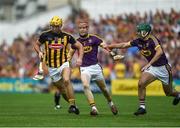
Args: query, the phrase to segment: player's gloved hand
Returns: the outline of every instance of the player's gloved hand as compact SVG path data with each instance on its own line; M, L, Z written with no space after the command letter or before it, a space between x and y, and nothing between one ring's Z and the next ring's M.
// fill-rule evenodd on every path
M117 61L115 60L120 60L124 58L124 56L122 55L116 55L113 57L113 60Z
M124 56L123 55L119 55L115 54L112 50L110 53L110 54L114 61L115 60L116 61L124 58Z

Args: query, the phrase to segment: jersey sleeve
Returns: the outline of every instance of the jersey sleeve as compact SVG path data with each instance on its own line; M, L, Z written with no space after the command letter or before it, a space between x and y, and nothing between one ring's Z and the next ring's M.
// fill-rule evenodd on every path
M156 37L152 35L150 38L153 40L154 44L154 49L156 50L159 46L160 48L160 42Z
M41 44L45 43L46 39L46 35L44 33L40 35L38 40Z
M138 39L134 39L136 40L133 40L129 42L131 46L135 47L135 45L136 47L138 43Z
M73 45L77 42L76 41L73 36L69 35L69 42L72 46Z
M103 44L103 40L99 37L95 35L94 36L94 42L93 40L94 45L98 45L99 46L102 42Z

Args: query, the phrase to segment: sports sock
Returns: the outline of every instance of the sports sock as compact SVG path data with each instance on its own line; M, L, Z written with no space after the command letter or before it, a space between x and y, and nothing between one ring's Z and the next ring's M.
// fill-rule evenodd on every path
M97 110L96 106L92 106L92 110L96 110L97 112Z
M108 103L110 107L115 104L111 101Z
M90 103L91 108L92 107L95 106L95 102L94 101Z
M139 99L139 103L140 107L141 108L145 109L145 99Z
M70 107L71 105L75 106L75 99L69 99L69 101Z
M54 96L54 99L55 105L59 105L60 97L60 93L58 92L56 92Z
M180 98L180 92L177 97Z

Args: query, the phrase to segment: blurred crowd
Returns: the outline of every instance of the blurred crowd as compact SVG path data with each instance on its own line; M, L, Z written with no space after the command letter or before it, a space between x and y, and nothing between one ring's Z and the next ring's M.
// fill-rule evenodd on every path
M176 12L176 11L172 9L169 13L162 11L156 10L155 14L151 12L145 12L142 16L139 12L127 14L121 14L117 16L110 15L102 16L101 15L96 19L91 19L86 11L82 10L76 15L72 15L65 19L64 20L63 30L67 31L76 37L78 36L76 21L81 17L88 17L90 21L90 32L99 35L102 39L109 44L112 43L120 43L124 41L128 41L134 39L136 36L136 25L142 22L146 22L150 23L153 29L152 33L160 39L165 53L168 58L169 62L172 66L173 76L175 78L180 78L180 58L179 60L180 52L180 12ZM26 38L22 38L21 36L17 37L14 41L9 47L5 40L1 42L0 49L0 77L31 77L37 72L39 60L32 46L32 43L37 40L38 35L44 30L48 29L48 25L42 28L40 26L37 30L32 36L27 34ZM134 48L124 49L125 50L114 49L117 53L125 55L125 57L122 61L114 62L112 59L108 54L108 53L101 49L99 49L99 56L98 54L99 61L102 66L104 70L105 79L109 80L117 78L139 78L140 74L141 74L140 70L146 63L145 59L138 52L137 48L133 47ZM74 67L72 74L72 79L79 79L79 75L78 68Z

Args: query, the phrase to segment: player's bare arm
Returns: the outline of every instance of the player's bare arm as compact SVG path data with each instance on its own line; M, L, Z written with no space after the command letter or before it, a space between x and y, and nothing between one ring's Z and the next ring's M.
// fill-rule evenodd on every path
M119 48L122 49L131 47L130 42L124 42L116 44L111 44L106 47L110 49L110 50L115 48Z
M40 48L41 44L39 41L37 41L33 43L33 46L38 55L38 56L41 60L43 57L43 53Z
M42 80L44 78L43 73L43 53L40 49L41 44L39 43L41 42L37 41L33 43L33 46L38 55L38 56L40 59L39 67L38 72L33 78L35 80Z
M107 44L104 42L103 41L100 45L100 47L101 47L107 51L109 52L109 53L113 59L114 60L119 60L124 58L124 56L120 55L118 55L111 50L113 49L109 49Z
M152 64L158 60L161 56L163 53L163 51L161 47L159 46L161 45L158 45L155 50L156 50L156 54L155 55L148 64L143 67L141 71L143 71L150 67L151 65Z
M68 56L68 61L71 61L76 50L71 48L69 51Z
M77 41L74 45L78 50L78 56L79 54L77 61L76 61L78 66L80 66L82 63L82 59L84 54L84 50L83 47L80 42Z
M154 50L156 50L156 54L155 55L149 63L149 64L153 64L154 62L158 60L163 53L163 51L161 47L160 46L159 44L158 47Z

